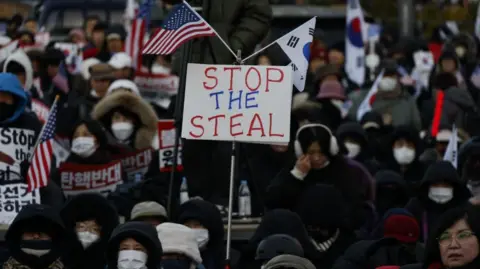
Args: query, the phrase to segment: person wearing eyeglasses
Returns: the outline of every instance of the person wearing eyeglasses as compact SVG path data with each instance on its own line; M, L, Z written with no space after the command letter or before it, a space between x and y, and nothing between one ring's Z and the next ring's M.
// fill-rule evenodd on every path
M437 227L433 232L427 241L426 254L423 268L447 268L451 269L456 268L479 268L480 264L478 235L480 235L480 207L476 206L469 205L452 209L446 212L440 219Z

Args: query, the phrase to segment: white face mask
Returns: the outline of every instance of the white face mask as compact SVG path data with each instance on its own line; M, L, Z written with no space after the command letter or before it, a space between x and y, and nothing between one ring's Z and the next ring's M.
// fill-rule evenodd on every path
M94 140L92 137L76 137L72 142L72 144L71 151L76 154L82 157L88 157L92 155L95 152L96 148Z
M87 248L95 242L99 240L99 238L100 238L98 234L89 232L77 232L77 236L83 247L85 249Z
M121 250L123 251L119 251L117 265L118 269L147 269L146 263L147 261L147 255L146 253L142 251L132 250Z
M193 229L195 234L198 245L201 250L203 248L208 244L209 240L209 232L207 229L199 228L197 229Z
M456 47L455 50L456 54L459 58L463 58L464 57L466 53L466 49L462 46L458 46L460 47Z
M394 78L388 77L383 77L379 83L379 89L383 91L391 91L395 90L395 89L397 85L397 80Z
M111 126L112 131L115 137L121 141L125 141L126 140L130 137L133 132L134 127L132 123L126 122L116 122L118 123L113 123Z
M428 197L433 201L439 204L445 204L449 202L449 201L453 199L453 188L449 187L430 187L429 190Z
M348 151L347 157L351 158L355 158L360 153L361 149L360 145L355 143L347 142L344 143L344 144Z
M47 250L34 249L26 248L21 248L21 249L24 253L38 257L40 257L49 253L51 251L47 249Z
M406 165L412 163L415 158L415 150L407 147L402 147L400 148L395 148L394 151L393 150L395 160L401 165Z

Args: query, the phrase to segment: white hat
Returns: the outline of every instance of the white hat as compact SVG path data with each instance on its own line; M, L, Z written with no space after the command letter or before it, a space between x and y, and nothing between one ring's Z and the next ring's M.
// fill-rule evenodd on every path
M132 66L132 58L126 53L122 52L118 52L113 55L109 61L108 64L115 69L122 69L127 67L131 68Z
M161 242L164 255L165 254L182 254L188 257L198 264L202 264L202 260L195 235L193 230L183 225L174 223L170 223L166 222L159 225L156 228L160 242Z
M88 58L82 62L81 71L81 73L83 77L85 80L89 80L91 76L90 71L89 72L90 68L91 67L97 64L101 63L101 61L99 59L95 58Z
M7 36L0 36L0 46L4 46L10 43L11 42L11 38L10 38Z
M122 88L130 90L133 93L139 96L141 95L137 86L133 81L126 79L118 79L120 80L115 80L109 87L107 91L107 94L110 94L116 90Z
M164 207L158 203L153 201L144 201L146 202L141 202L136 204L133 208L131 212L131 216L130 219L133 220L143 217L163 217L166 219L168 218L167 213L165 207Z

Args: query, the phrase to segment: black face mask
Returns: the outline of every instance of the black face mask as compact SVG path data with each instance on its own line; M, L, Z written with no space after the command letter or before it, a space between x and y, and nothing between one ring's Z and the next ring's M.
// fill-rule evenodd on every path
M178 260L170 259L165 259L167 260L162 260L161 265L162 263L162 268L167 269L189 269L191 265L191 261L187 259Z
M323 242L333 237L337 231L337 228L332 228L328 229L310 229L309 228L308 233L315 241L319 242Z
M16 105L14 104L12 104L0 103L0 122L3 122L11 118L14 114L16 109Z
M52 249L52 241L50 240L21 240L20 245L20 249L26 254L35 256L40 257L45 255L49 253Z

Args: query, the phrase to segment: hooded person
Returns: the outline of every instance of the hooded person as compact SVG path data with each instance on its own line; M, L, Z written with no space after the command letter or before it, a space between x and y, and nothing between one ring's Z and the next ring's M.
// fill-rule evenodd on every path
M65 248L69 242L66 239L66 229L58 213L52 208L45 205L32 204L23 207L10 225L5 235L5 243L11 257L3 264L3 269L16 269L21 268L26 269L49 268L61 269L66 267L64 263Z
M430 84L429 82L430 87L434 87L434 80L438 74L445 73L449 73L456 77L458 86L464 88L466 87L464 78L461 72L462 67L457 55L456 52L450 49L444 49L435 67L432 71L430 75ZM435 89L430 89L433 90Z
M107 264L107 269L161 269L160 265L162 254L162 246L158 238L158 235L155 227L146 223L134 221L120 225L113 231L106 250Z
M400 208L404 207L407 203L409 199L409 192L407 183L399 173L389 170L381 170L375 174L376 189L375 201L375 205L378 215L383 216L389 209L394 208Z
M101 100L94 108L92 112L92 117L102 122L105 127L116 139L120 143L137 150L150 148L157 132L157 123L158 119L152 106L145 101L138 95L132 92L124 91L114 91Z
M347 204L339 190L332 186L320 184L309 187L303 194L297 206L297 211L307 229L311 242L316 250L315 258L310 257L310 260L315 264L317 268L330 268L338 257L342 255L346 248L356 241L356 237L350 224L349 216L354 215L349 210Z
M33 70L32 63L26 53L22 49L18 49L8 57L5 61L3 68L3 72L7 73L11 73L17 76L18 79L23 86L23 89L28 92L32 92L33 80Z
M105 255L107 248L107 244L113 231L119 224L119 218L116 211L105 198L98 194L91 193L87 194L79 194L67 202L61 212L61 215L64 222L70 238L69 253L69 257L74 263L71 268L105 269L107 262Z
M375 154L375 158L378 160L383 160L389 155L389 151L384 148L388 147L390 136L393 131L393 127L389 125L385 125L381 114L374 111L370 111L365 113L360 122L367 135L370 151Z
M136 221L148 223L155 227L159 225L164 222L168 222L168 216L166 210L164 206L154 201L144 201L136 204L133 208L131 212L130 219L132 221Z
M183 225L168 222L160 224L156 227L157 233L163 249L163 253L161 265L163 269L187 269L198 268L196 269L205 268L202 264L202 259L198 245L197 239L193 230Z
M304 252L302 247L298 241L294 238L288 235L282 234L275 234L269 236L260 242L258 246L256 251L256 255L255 259L261 262L263 268L267 262L279 255L286 254L294 255L300 257L304 257Z
M224 230L222 217L220 212L214 204L203 200L191 200L181 205L178 211L178 218L177 222L191 228L195 234L205 268L210 269L221 269L225 268L224 253L225 249L224 242Z
M378 84L378 90L371 104L372 110L381 114L384 124L396 127L404 125L409 126L419 131L421 130L422 126L419 110L418 110L415 98L411 96L409 92L402 88L400 81L400 75L397 69L397 64L392 60L386 60L383 64L383 76ZM349 118L356 121L358 108L368 93L368 91L356 91L349 95L349 97L352 101L353 104L349 111Z
M465 183L471 191L474 196L477 197L480 195L480 137L473 137L467 141L461 146L459 150L458 167L459 172L461 176L461 181Z
M343 124L338 128L336 132L336 136L340 144L344 146L346 150L346 156L364 165L373 176L379 168L379 163L375 159L373 155L369 146L367 134L360 123L354 122L348 122Z
M262 241L272 235L279 234L283 234L288 235L296 239L300 244L302 246L305 258L310 259L315 258L316 252L315 248L314 248L304 225L298 214L288 210L282 209L276 209L267 212L263 217L260 223L257 227L254 233L241 253L241 257L236 267L237 268L241 268L260 269L262 262L255 259L257 249Z
M461 182L456 170L450 162L446 161L440 161L433 164L428 168L420 185L417 195L409 201L405 208L413 214L422 228L422 238L424 243L428 239L429 233L437 222L440 216L447 210L467 203L471 194L465 183Z
M372 240L365 240L359 241L347 248L344 255L338 259L333 267L335 269L351 269L374 268L380 268L383 266L399 266L408 264L421 262L423 259L424 245L418 242L420 235L420 228L418 223L414 217L406 210L402 208L395 208L387 212L376 230Z
M347 201L348 207L353 217L351 222L355 228L359 228L365 223L366 217L371 213L368 209L373 203L374 198L373 179L367 170L360 164L339 154L339 146L337 140L328 127L322 124L309 124L301 126L296 134L294 145L297 159L295 164L286 167L280 172L267 189L266 202L267 207L272 208L293 208L299 200L303 192L310 187L319 183L331 185L338 188Z
M447 210L437 222L436 228L432 231L426 244L425 258L422 268L449 268L453 269L468 268L478 268L480 265L479 248L479 241L478 237L480 224L480 210L478 206L463 206Z
M330 125L333 130L337 129L339 125L343 122L343 119L347 116L349 107L343 86L337 81L325 81L320 84L319 91L316 97L317 102L321 104L321 109L322 113L331 117L330 121L332 121Z
M391 136L390 142L388 146L389 152L387 160L383 163L384 169L392 170L403 176L409 186L409 189L415 191L419 183L422 180L425 169L424 165L419 161L419 157L423 150L422 142L417 132L411 128L402 126L395 129L393 134Z

